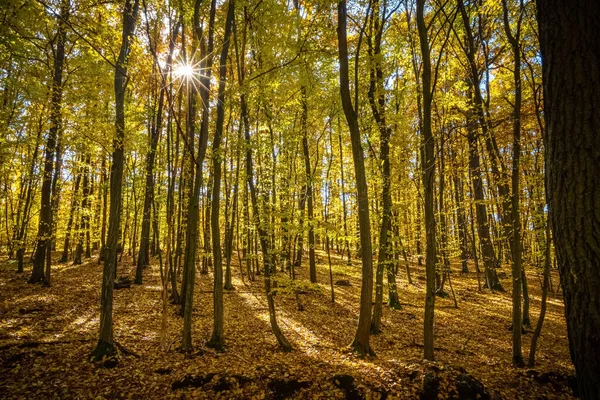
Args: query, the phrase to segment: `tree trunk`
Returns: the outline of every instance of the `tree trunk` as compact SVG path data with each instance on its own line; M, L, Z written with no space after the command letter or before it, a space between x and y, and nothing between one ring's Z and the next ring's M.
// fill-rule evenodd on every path
M373 286L372 251L369 210L368 189L365 172L363 151L357 113L352 103L350 92L346 24L347 17L346 0L338 2L338 25L337 29L340 73L340 92L342 104L350 132L356 182L361 253L362 257L362 276L359 319L355 337L351 345L354 351L362 356L375 354L369 343L371 318L371 310Z
M464 196L462 180L457 171L453 177L453 184L454 196L456 204L457 222L461 259L461 272L465 273L469 272L467 263L468 259L468 250L467 229L464 208Z
M391 135L391 129L387 126L385 105L385 96L383 71L381 63L381 44L384 27L380 15L379 0L373 0L372 5L371 23L372 31L368 39L369 49L369 56L373 58L374 65L370 71L370 84L368 94L371 109L380 134L380 154L382 178L382 201L383 205L379 241L378 257L375 288L375 304L371 324L371 333L376 334L381 331L381 324L383 300L383 276L386 269L388 273L388 287L390 282L390 275L393 276L391 284L395 284L395 275L390 273L393 264L390 240L391 226L391 195L390 191L391 181L391 176L389 154L390 148L389 143ZM390 289L390 302L392 302L392 289ZM396 299L397 303L397 293L395 293Z
M533 368L535 365L535 358L537 347L537 342L540 336L544 321L547 307L547 299L550 277L551 257L550 244L551 246L550 229L550 222L548 218L545 230L545 237L544 266L541 304L540 313L533 336L532 335L530 350L528 360L528 367Z
M182 306L184 321L182 344L182 349L187 352L191 351L193 346L191 333L192 325L193 295L194 288L196 253L198 241L199 200L202 183L202 164L205 156L208 139L208 124L209 120L208 103L212 65L212 59L214 24L216 8L216 0L211 1L208 38L208 47L204 48L204 42L201 40L200 59L201 57L200 70L207 72L201 78L200 92L201 104L203 108L198 147L196 158L192 163L192 172L195 168L196 173L191 175L193 179L193 189L189 192L188 207L188 218L186 230L186 247L184 257L184 284L182 288ZM194 138L195 91L193 82L187 82L189 91L188 96L188 108L187 131L188 138ZM196 0L194 12L195 39L203 37L200 22L200 8L201 0ZM190 153L190 159L194 155Z
M42 129L41 118L38 131L29 171L29 174L26 181L25 196L25 202L23 208L21 218L17 217L17 224L15 225L17 234L15 238L15 241L17 245L17 260L18 264L17 269L17 273L23 273L24 255L26 244L25 242L26 230L29 220L30 211L32 203L33 191L33 177L38 156L39 148L39 144L41 137Z
M304 157L306 181L306 188L305 197L307 201L308 221L309 260L309 270L310 280L313 284L317 282L315 255L314 211L313 202L313 179L311 170L310 157L308 142L307 121L308 115L306 87L302 85L301 89L302 95L302 116L301 121L303 138L302 139L303 153ZM303 237L303 232L301 234Z
M219 351L223 349L225 341L224 336L223 284L223 276L221 242L220 225L220 192L222 169L222 152L221 145L223 133L226 79L227 75L227 60L229 47L229 43L234 15L234 0L229 0L222 51L220 56L217 113L217 117L212 147L213 169L213 179L211 223L212 235L214 280L214 307L213 330L212 336L207 346L214 348Z
M340 163L341 185L341 192L343 211L343 221L344 237L345 249L347 256L347 265L351 265L351 254L348 237L349 237L347 219L347 204L345 187L344 166L344 162L342 141L341 126L338 117L338 140L340 156Z
M127 75L128 56L130 51L130 45L133 38L139 6L139 0L126 0L123 10L123 21L122 42L115 70L114 86L115 90L116 118L116 136L113 142L113 149L110 186L110 211L107 244L107 252L103 272L100 321L100 333L98 343L92 354L93 360L100 360L105 356L110 356L114 353L113 338L113 319L112 319L114 279L116 269L119 228L120 223L124 156L123 150L125 135L125 93L128 80Z
M52 186L55 155L57 151L57 140L62 130L62 102L63 68L65 56L66 29L65 24L69 17L71 3L67 0L62 0L60 10L60 15L57 15L58 29L56 39L56 47L54 53L54 68L52 84L52 97L50 121L50 126L44 154L45 159L44 164L38 232L38 240L33 262L32 274L28 283L35 283L42 282L46 285L50 285L50 254L53 237L52 200Z
M100 238L100 249L99 253L98 262L104 262L106 257L106 235L108 200L108 190L106 168L106 160L103 156L101 166L101 176L102 198L102 218Z
M520 44L521 24L523 13L523 4L521 0L518 19L516 25L516 33L513 34L509 18L509 12L507 1L502 0L503 8L504 29L510 45L513 57L513 74L515 89L515 96L512 115L513 129L513 136L511 190L510 206L512 227L509 238L511 243L512 261L512 283L513 287L512 296L512 337L512 364L519 367L525 366L522 351L522 321L521 299L522 277L524 273L522 262L521 225L520 216L520 171L519 167L521 148L521 102L522 98L521 77L521 53Z
M600 124L600 59L600 25L600 3L595 0L568 1L538 0L537 8L543 68L544 96L544 113L547 129L545 138L546 160L546 187L555 247L562 284L571 356L575 366L580 396L586 399L600 399L600 249L598 245L600 234L600 192L600 135L598 131Z
M424 359L429 360L434 360L434 324L435 286L436 240L435 234L434 193L434 186L435 148L431 125L431 110L432 96L430 51L428 39L428 29L425 23L424 14L424 6L425 0L417 0L417 26L419 34L422 60L422 87L423 91L422 150L423 157L421 165L424 190L426 241L426 296L424 322Z
M78 239L73 264L76 265L82 264L82 258L84 250L83 245L84 247L85 234L88 228L89 222L88 200L89 196L89 165L90 157L86 156L84 159L85 164L82 171L83 178L81 206L79 232L76 232Z

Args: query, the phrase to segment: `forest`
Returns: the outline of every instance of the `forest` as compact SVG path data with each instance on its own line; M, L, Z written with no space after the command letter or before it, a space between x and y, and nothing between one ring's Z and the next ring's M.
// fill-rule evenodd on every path
M2 0L0 8L0 399L43 398L423 399L600 399L600 2L588 0Z

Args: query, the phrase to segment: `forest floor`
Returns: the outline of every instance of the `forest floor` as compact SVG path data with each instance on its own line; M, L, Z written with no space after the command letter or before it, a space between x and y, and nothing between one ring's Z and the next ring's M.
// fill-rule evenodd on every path
M114 337L123 350L115 362L93 363L88 360L98 338L100 290L102 269L95 258L81 265L61 264L54 265L52 286L48 288L27 284L30 268L23 274L16 274L16 263L0 257L0 398L96 398L316 398L420 398L425 374L438 376L440 399L451 398L461 374L467 373L482 383L492 398L515 399L574 398L566 378L574 372L569 355L561 293L548 296L548 310L539 342L535 370L511 366L511 298L509 277L502 277L505 293L479 292L476 273L461 274L458 265L452 265L452 282L459 304L455 309L452 297L436 299L436 362L422 362L424 287L424 268L411 263L413 285L407 285L404 270L398 272L398 289L403 309L395 311L384 305L381 334L370 338L377 356L360 359L346 348L355 334L360 292L360 265L347 266L338 256L333 255L333 280L349 280L351 286L335 286L335 303L332 305L326 254L318 251L318 285L302 284L300 298L305 310L298 312L296 298L285 275L279 274L279 290L275 298L280 326L294 347L291 353L280 352L270 329L262 276L251 282L242 282L237 264L232 268L235 290L224 293L226 350L221 354L204 346L212 332L212 275L198 275L196 282L193 336L196 352L190 356L178 352L183 320L176 315L176 306L168 305L167 350L161 350L160 343L162 300L158 261L144 271L144 285L114 291ZM537 322L540 304L540 276L531 268L528 272L532 324ZM528 328L523 340L524 357L528 355L533 328ZM135 268L125 255L119 267L120 275ZM308 283L308 263L306 259L298 274ZM558 288L558 276L553 272L554 287Z

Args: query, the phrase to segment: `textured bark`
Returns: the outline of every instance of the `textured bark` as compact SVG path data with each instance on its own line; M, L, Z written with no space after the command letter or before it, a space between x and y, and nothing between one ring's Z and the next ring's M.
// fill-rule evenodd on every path
M537 4L543 67L544 99L547 131L545 136L546 162L546 187L555 247L563 291L570 349L576 372L580 395L585 399L600 399L600 158L600 68L600 2L593 0L539 0Z
M373 286L372 250L368 192L364 163L364 154L361 141L357 114L352 102L350 93L347 39L347 15L346 0L338 2L338 25L337 29L340 70L340 92L342 104L350 132L356 182L360 243L362 262L362 276L359 317L355 338L350 346L360 355L375 355L369 343L371 318L371 310Z
M112 162L110 184L110 209L106 256L104 264L101 297L100 330L98 343L91 356L95 360L101 360L104 356L113 354L114 350L113 341L113 294L117 257L117 251L121 213L124 156L123 149L125 134L125 94L127 83L127 68L131 42L133 38L139 6L139 0L126 0L123 10L123 19L122 42L116 65L114 81L116 112L116 119L115 123L116 135L113 144Z

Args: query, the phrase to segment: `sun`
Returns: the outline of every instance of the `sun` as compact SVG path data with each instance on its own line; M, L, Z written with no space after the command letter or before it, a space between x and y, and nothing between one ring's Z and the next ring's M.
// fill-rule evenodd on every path
M190 78L194 76L195 71L192 65L186 64L180 64L175 67L174 72L175 76L176 76L180 78Z

